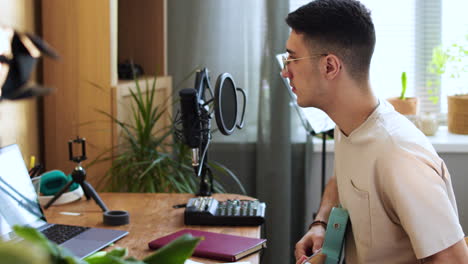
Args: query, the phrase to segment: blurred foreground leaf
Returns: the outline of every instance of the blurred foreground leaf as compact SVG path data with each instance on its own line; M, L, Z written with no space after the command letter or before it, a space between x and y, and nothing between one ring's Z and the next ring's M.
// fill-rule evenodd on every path
M176 239L162 248L158 249L154 254L150 255L143 259L144 262L148 264L182 264L192 255L194 250L202 238L198 237L194 237L189 234L186 234Z

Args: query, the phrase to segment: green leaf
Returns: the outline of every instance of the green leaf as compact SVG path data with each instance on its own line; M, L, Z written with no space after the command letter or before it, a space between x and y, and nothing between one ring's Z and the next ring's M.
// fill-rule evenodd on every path
M407 87L407 79L406 72L403 72L401 76L402 85L402 89L400 97L401 100L405 100L405 95Z
M19 243L11 242L0 242L0 262L3 263L26 264L50 264L51 260L48 252L41 247L37 245L24 241Z
M429 100L434 104L437 104L439 100L439 97L437 96L429 96Z
M85 262L74 256L70 251L55 244L51 242L41 233L37 230L30 227L14 225L13 229L18 236L22 238L26 241L32 243L48 253L53 263L83 264L86 263Z
M429 79L427 82L427 86L430 87L432 87L433 83L433 81Z
M160 157L155 160L151 162L150 166L149 166L139 175L138 176L139 179L141 179L147 174L159 163L165 159L165 157Z
M106 254L107 256L107 252L105 251L100 251L96 252L89 256L84 259L89 262L89 260L91 260L95 258L101 258L105 256Z
M128 249L126 248L116 248L107 253L107 255L114 256L114 257L118 257L122 258L127 256L128 254Z
M184 234L184 235L174 240L170 243L159 249L154 254L150 255L143 259L144 262L150 264L182 264L192 255L194 250L202 238L198 237L194 237L189 234Z
M60 255L60 253L57 247L51 242L41 233L37 230L33 228L24 226L20 226L16 225L12 228L17 235L25 240L35 244L39 246L45 250L51 255L54 257L56 257Z
M131 257L124 259L127 255L129 251L125 248L117 248L108 252L102 251L100 251L84 259L89 264L147 264L143 262L143 261L135 259L136 258Z
M102 256L88 259L86 259L86 262L89 264L127 264L127 263L124 259L107 254Z
M210 161L210 166L214 167L215 168L219 171L221 171L230 176L237 184L241 191L243 195L247 194L245 189L240 181L237 177L233 172L223 165L215 161Z

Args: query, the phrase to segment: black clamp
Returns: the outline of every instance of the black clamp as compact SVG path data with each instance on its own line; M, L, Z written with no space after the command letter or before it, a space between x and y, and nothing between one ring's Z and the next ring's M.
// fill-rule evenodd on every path
M129 223L129 213L126 211L118 210L115 210L111 211L107 211L103 213L103 221L105 225L116 226L121 225L125 225Z

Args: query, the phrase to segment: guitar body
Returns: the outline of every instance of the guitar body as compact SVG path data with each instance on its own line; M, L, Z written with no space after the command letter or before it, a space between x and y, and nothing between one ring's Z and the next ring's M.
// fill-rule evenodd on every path
M349 212L341 207L333 207L328 222L323 246L322 251L327 257L324 264L337 264L340 260L344 242L344 240L349 219Z
M322 247L321 252L310 258L304 263L315 264L337 264L340 260L345 238L346 230L349 220L349 215L348 211L340 206L332 208L329 218L325 234L324 243Z

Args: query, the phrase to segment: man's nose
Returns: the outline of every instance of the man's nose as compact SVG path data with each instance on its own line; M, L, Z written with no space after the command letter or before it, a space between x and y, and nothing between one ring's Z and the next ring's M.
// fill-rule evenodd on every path
M283 78L287 78L291 80L293 78L293 74L289 71L285 69L284 68L281 72L281 74Z
M284 78L289 78L289 74L290 75L288 71L285 69L284 68L281 72L281 76Z

